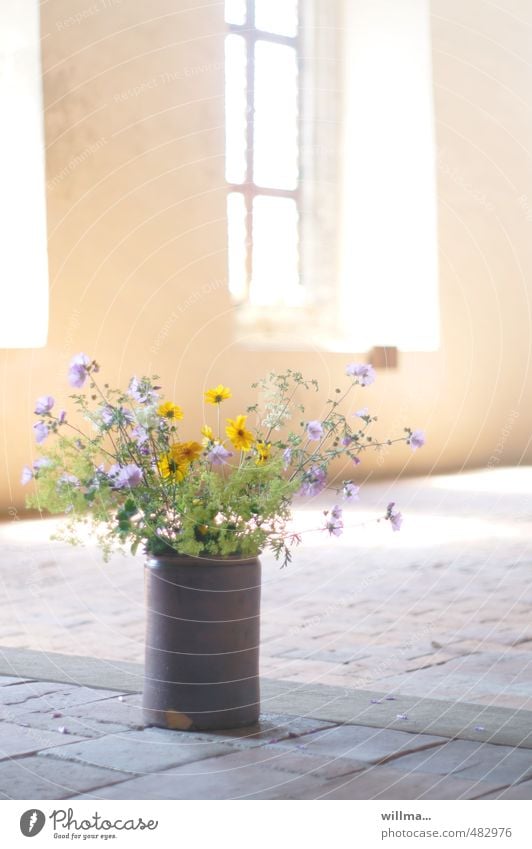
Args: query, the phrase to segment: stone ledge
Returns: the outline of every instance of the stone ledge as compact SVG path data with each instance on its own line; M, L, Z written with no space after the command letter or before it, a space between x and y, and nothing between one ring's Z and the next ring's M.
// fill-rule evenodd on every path
M532 749L532 712L456 701L414 697L398 694L390 701L384 693L270 679L264 678L261 683L261 701L264 712L309 717L336 723L400 730L405 732L430 734L443 737ZM122 692L139 693L142 689L142 665L100 658L77 656L6 647L0 647L0 675L73 684ZM400 714L408 719L397 719Z

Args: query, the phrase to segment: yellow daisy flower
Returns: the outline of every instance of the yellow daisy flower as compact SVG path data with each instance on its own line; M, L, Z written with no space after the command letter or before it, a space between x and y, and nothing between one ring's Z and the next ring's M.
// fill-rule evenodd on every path
M255 447L257 451L258 456L256 461L256 465L263 465L269 457L271 450L271 443L257 442Z
M232 397L231 390L220 383L216 388L208 390L205 394L205 400L206 402L214 405L219 404L223 401L228 399Z
M199 458L203 451L203 447L200 443L193 441L188 442L177 443L172 446L170 450L171 457L178 465L189 464Z
M207 425L204 425L201 430L202 435L204 436L207 442L211 442L214 441L214 435L213 431L211 427Z
M247 416L241 415L233 419L227 419L228 424L225 431L233 446L236 450L249 451L255 441L251 432L246 429L246 424Z
M171 477L178 481L182 481L188 472L189 464L187 463L179 463L169 455L162 455L159 459L157 465L161 476L166 479Z
M159 406L157 410L157 414L162 417L173 420L181 420L184 416L182 408L175 404L171 402L166 402Z

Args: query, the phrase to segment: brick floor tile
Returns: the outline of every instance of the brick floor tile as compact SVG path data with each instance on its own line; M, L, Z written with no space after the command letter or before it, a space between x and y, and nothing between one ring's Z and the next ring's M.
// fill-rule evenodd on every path
M202 740L191 740L190 736L160 729L147 729L143 731L131 731L46 750L44 756L70 760L141 775L151 772L163 770L171 766L227 753L227 746Z
M0 797L7 799L61 799L102 786L112 784L128 777L117 772L71 762L66 770L64 762L38 756L33 756L0 762Z

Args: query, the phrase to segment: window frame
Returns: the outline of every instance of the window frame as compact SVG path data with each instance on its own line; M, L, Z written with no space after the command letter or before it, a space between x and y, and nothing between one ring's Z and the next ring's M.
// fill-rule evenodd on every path
M297 212L298 253L298 272L296 284L301 286L303 282L302 241L303 194L302 190L303 176L302 170L304 159L302 152L303 65L302 58L302 0L298 1L297 33L293 36L287 36L258 29L255 22L255 0L245 0L246 10L246 18L244 24L237 24L226 21L226 37L230 35L238 35L244 38L246 53L246 147L245 176L242 183L236 183L226 180L227 193L239 193L244 197L245 211L245 244L246 258L245 273L246 283L245 292L240 300L244 303L249 303L249 295L253 277L253 204L256 197L264 196L293 199L295 203ZM298 160L297 183L294 189L271 188L257 185L254 181L254 145L255 129L254 122L255 100L255 46L258 40L289 46L295 49L297 72L297 150Z

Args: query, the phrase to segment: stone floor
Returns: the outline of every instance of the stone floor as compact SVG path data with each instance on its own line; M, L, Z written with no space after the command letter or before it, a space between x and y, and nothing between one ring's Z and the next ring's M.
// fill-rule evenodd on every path
M275 679L379 690L532 710L532 469L524 468L494 469L446 477L365 484L359 502L345 511L346 532L341 539L329 539L323 531L321 510L335 502L335 494L298 505L295 525L305 530L303 545L295 551L293 565L281 571L271 556L263 556L262 675ZM0 580L1 584L0 645L140 662L143 650L143 597L142 558L116 557L105 565L90 538L86 547L76 549L49 541L53 521L13 521L0 525ZM393 498L406 517L402 531L396 535L387 523L373 521Z
M233 732L201 733L179 732L143 727L139 696L122 691L4 676L0 680L0 799L436 799L532 799L532 749L386 728L379 728L312 717L300 711L299 715L264 713L258 726Z

